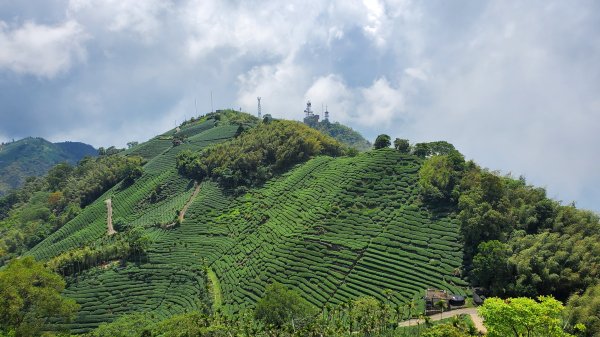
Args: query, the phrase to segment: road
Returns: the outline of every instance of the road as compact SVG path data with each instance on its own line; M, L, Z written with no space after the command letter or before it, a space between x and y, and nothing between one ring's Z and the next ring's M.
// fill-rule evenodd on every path
M478 331L486 334L487 330L483 324L483 320L478 314L476 308L463 308L449 311L444 313L442 318L436 314L430 317L432 321L437 321L441 319L445 319L463 314L470 315L473 322ZM413 326L426 323L424 322L426 321L417 319L411 319L413 320L400 322L398 325L402 327Z

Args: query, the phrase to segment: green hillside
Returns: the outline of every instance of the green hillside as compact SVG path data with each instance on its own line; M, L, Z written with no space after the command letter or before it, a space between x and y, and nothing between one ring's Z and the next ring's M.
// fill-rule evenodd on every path
M102 261L101 266L73 274L66 272L69 281L65 294L77 300L82 308L71 327L75 332L88 330L128 312L151 311L159 318L212 305L208 295L206 269L214 275L212 287L221 290L222 312L234 313L253 306L269 283L277 281L294 288L317 307L345 302L362 295L371 295L382 300L382 290L394 290L393 302L404 303L419 296L425 288L434 287L461 294L466 283L455 275L461 264L462 254L458 224L444 209L429 209L417 206L416 179L422 160L390 149L364 153L354 157L317 157L260 186L250 187L245 194L236 196L224 190L216 182L204 181L195 189L193 181L179 174L175 166L177 154L187 150L197 151L235 136L239 125L225 120L209 119L184 125L177 133L171 131L127 151L126 155L141 155L148 161L143 168L144 174L129 187L118 184L85 209L76 217L27 253L37 259L46 260L107 239L107 231L105 199L112 198L113 219L120 218L132 226L141 225L150 242L141 260L123 262ZM187 140L179 146L173 146L172 137L177 134L187 134ZM183 222L177 224L177 213L189 203ZM158 190L158 201L152 203L148 197Z
M27 177L32 176L40 176L46 174L50 168L59 163L64 162L75 164L81 159L86 156L93 156L97 155L97 151L91 146L80 142L72 142L52 143L40 138L34 138L31 137L0 145L0 196L6 194L9 190L17 188L21 186Z
M73 333L87 332L120 317L113 329L129 320L177 325L180 319L200 319L203 327L232 325L232 332L248 323L266 336L275 333L262 323L248 322L248 315L275 284L292 290L325 318L305 331L338 331L345 336L360 328L394 332L399 321L423 310L423 290L434 287L458 295L471 295L470 286L484 286L489 295L506 296L552 295L565 302L572 294L581 294L600 278L600 223L596 215L548 199L544 190L527 185L523 179L499 176L465 160L451 144L443 142L398 145L360 153L299 122L270 120L262 122L251 116L227 110L186 121L177 128L121 152L85 161L73 169L55 167L47 177L28 184L21 198L27 202L10 203L1 224L28 218L34 229L55 218L60 218L26 253L62 275L67 281L64 295L81 305L72 322L52 328L68 327ZM0 241L0 262L21 254L10 245L24 233L15 230ZM358 316L352 310L367 302L377 311ZM577 313L591 310L576 300ZM570 328L587 317L566 321ZM70 205L57 208L63 198Z

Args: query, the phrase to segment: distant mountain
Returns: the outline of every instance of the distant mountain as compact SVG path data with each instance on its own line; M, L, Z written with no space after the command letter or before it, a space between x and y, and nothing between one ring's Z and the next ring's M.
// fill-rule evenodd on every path
M52 143L42 138L29 137L17 141L0 145L0 196L5 194L8 190L20 187L27 177L32 176L38 176L46 174L50 168L59 163L64 162L75 164L81 159L86 156L93 156L97 155L97 150L90 145L79 142L68 142Z

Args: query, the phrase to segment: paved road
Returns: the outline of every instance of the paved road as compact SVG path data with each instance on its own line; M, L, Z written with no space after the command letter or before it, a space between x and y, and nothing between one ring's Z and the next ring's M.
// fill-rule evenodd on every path
M486 334L487 330L483 324L483 320L478 314L476 308L464 308L462 309L452 310L444 313L442 318L437 314L430 316L431 321L437 321L441 319L449 318L463 314L470 315L473 322L478 331ZM399 326L403 327L410 326L414 326L420 324L425 324L425 320L413 319L409 321L400 322Z

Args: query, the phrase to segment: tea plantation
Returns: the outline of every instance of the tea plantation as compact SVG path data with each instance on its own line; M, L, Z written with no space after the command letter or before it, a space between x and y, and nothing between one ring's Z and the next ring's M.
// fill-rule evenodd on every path
M433 287L461 294L466 283L458 277L463 255L458 222L443 209L428 209L418 204L417 175L422 159L390 149L375 150L350 157L333 158L321 156L299 165L259 187L249 188L245 194L236 196L211 181L200 182L198 195L194 195L195 183L179 174L175 166L177 153L189 149L196 151L235 136L239 125L223 120L203 119L183 126L177 133L173 130L126 151L124 155L138 155L147 160L143 175L130 186L118 184L28 253L42 261L97 241L107 235L105 198L112 198L113 217L131 225L142 226L150 241L144 256L136 260L114 261L68 276L67 296L75 299L82 306L75 321L69 326L73 332L86 332L125 313L147 311L159 318L187 311L211 307L213 299L206 271L214 272L212 289L220 289L221 312L234 313L254 306L268 284L277 281L297 290L311 303L318 307L343 303L365 294L400 304L421 296L424 289ZM172 139L174 134L185 135L185 141L176 147ZM184 220L179 224L176 217L187 204Z

